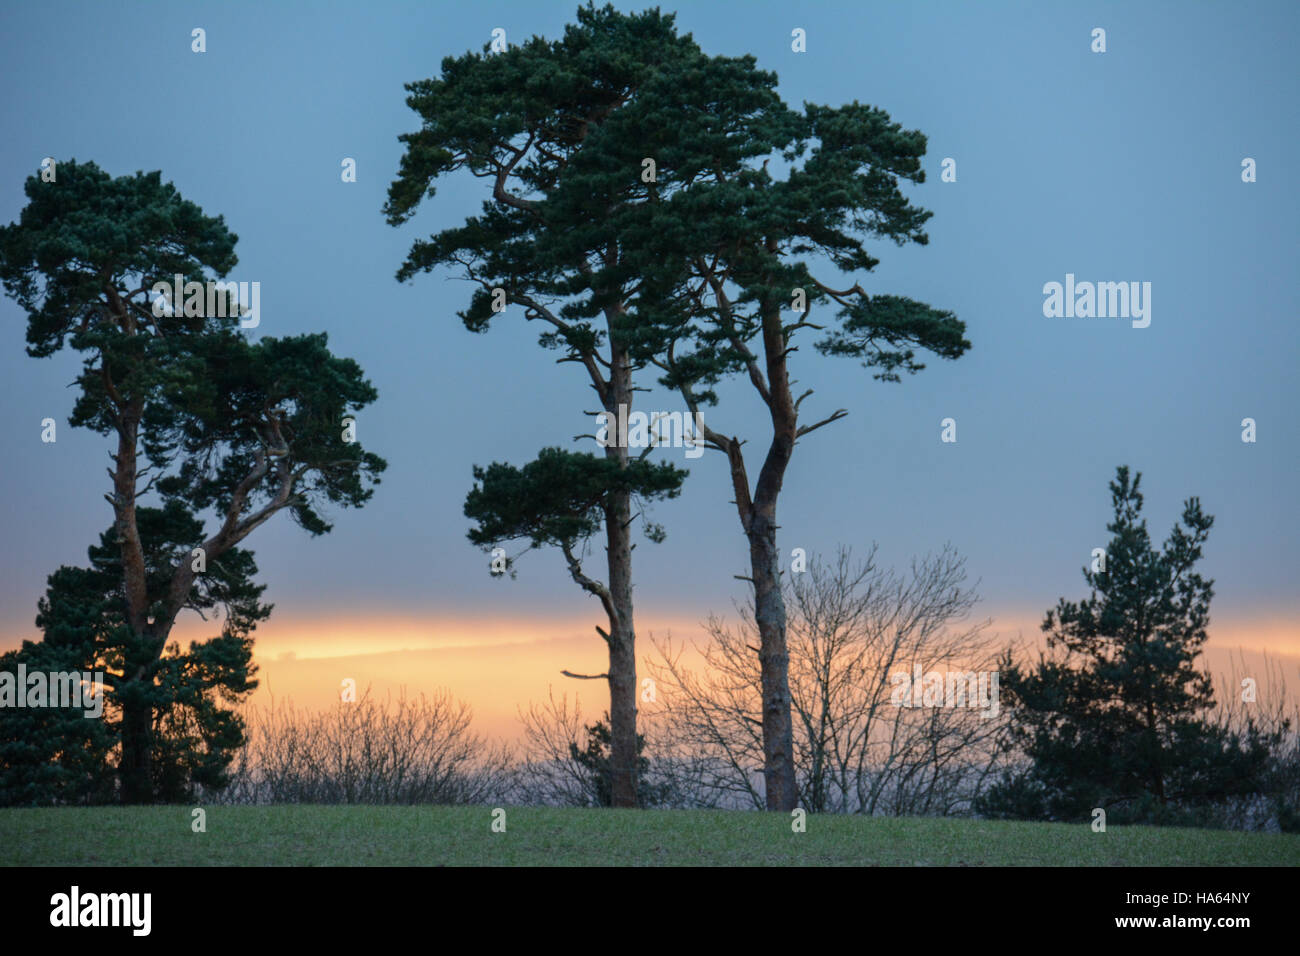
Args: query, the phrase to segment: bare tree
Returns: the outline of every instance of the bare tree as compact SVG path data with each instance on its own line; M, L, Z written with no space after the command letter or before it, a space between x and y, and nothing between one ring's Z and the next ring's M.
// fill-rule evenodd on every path
M988 632L989 621L968 621L978 596L966 584L964 560L950 547L912 563L908 576L876 567L874 546L864 561L854 562L850 549L841 547L831 563L812 557L806 572L790 574L783 583L789 608L790 676L798 782L802 806L814 812L914 814L942 815L963 812L1007 751L1005 722L996 704L997 639ZM661 658L649 666L661 686L659 716L674 741L710 755L711 785L721 799L763 809L762 688L753 657L757 631L752 605L741 607L739 627L712 616L706 625L711 640L696 647L705 666L698 672L687 667L672 640L653 642ZM898 694L902 675L910 681L917 667L924 674L942 673L949 691L937 707ZM988 707L950 688L973 688L981 678L991 693Z
M594 771L576 759L575 750L584 748L587 734L579 699L575 696L571 706L566 693L557 700L548 687L548 699L544 704L530 703L527 712L520 708L519 716L523 726L522 756L516 771L516 789L514 797L520 803L537 805L587 807L599 805L597 783Z
M1300 707L1288 693L1281 662L1265 653L1259 666L1250 667L1239 650L1227 674L1221 674L1211 721L1225 732L1241 739L1249 739L1258 731L1268 739L1273 763L1266 777L1265 792L1232 799L1206 812L1213 814L1206 822L1211 825L1242 830L1279 830L1300 833Z
M228 788L216 798L229 803L405 804L476 804L496 800L506 795L511 787L509 750L500 745L491 745L471 730L472 711L445 691L409 698L403 693L379 703L367 691L355 702L341 702L322 712L304 712L286 702L248 711L248 741L236 761Z

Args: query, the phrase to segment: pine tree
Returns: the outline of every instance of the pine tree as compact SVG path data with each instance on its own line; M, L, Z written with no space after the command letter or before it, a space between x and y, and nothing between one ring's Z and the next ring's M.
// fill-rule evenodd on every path
M537 37L505 49L444 59L440 76L408 84L408 105L420 115L421 128L400 138L406 145L399 175L390 186L385 212L391 225L405 224L445 178L461 170L485 182L483 214L414 244L397 275L403 281L440 267L452 267L477 286L461 319L468 330L482 332L511 313L542 325L539 344L577 367L596 395L601 410L614 420L632 413L638 362L631 356L637 334L628 319L642 284L638 266L657 186L643 164L658 133L678 120L677 93L701 55L690 36L677 36L672 15L653 10L633 15L587 5L558 41ZM565 556L575 580L601 599L608 625L598 630L608 649L614 806L636 806L636 656L632 574L633 482L618 479L600 499L607 577L602 583L583 569L577 555ZM592 456L575 455L564 466L568 474L585 469L582 486L609 472L594 465ZM609 441L602 455L618 469L633 468L628 446ZM540 497L524 509L539 518L554 489L528 484ZM554 455L518 469L539 475L557 463Z
M343 420L378 397L355 362L330 354L325 334L248 340L240 328L242 306L228 289L206 292L212 276L225 277L236 263L234 234L153 172L113 178L92 163L60 162L57 182L26 181L27 204L18 222L0 229L0 276L7 292L28 313L28 354L44 358L70 346L84 357L70 424L114 438L109 501L115 521L87 569L64 568L54 576L39 620L52 647L66 631L80 636L79 659L111 668L121 797L130 803L169 798L197 783L220 784L225 756L240 738L237 724L213 702L214 695L244 693L249 687L247 633L262 615L251 559L237 546L281 510L314 536L331 530L321 506L361 507L386 464L351 438ZM219 605L227 611L223 636L183 653L165 654L178 615ZM185 300L161 305L154 295L181 276Z
M1112 537L1095 566L1082 569L1091 594L1077 603L1061 599L1042 624L1051 654L1029 670L1004 660L1002 688L1009 698L1015 732L1033 764L1027 773L1003 780L977 808L988 815L1086 821L1094 807L1106 810L1109 822L1190 822L1200 807L1260 790L1277 738L1250 727L1236 735L1206 721L1215 700L1211 679L1196 663L1206 641L1213 584L1195 571L1214 519L1191 497L1162 548L1153 547L1142 513L1141 477L1122 465L1110 485L1113 517L1107 528Z
M714 59L696 71L697 100L687 108L658 152L674 161L663 164L676 173L659 189L639 262L645 288L637 303L637 357L645 356L665 372L660 383L679 391L690 412L701 417L707 446L727 456L726 488L748 542L763 706L764 773L768 808L788 812L797 804L785 616L777 535L779 498L799 440L849 414L844 409L805 419L803 404L815 391L816 359L795 355L812 330L823 334L811 344L823 355L856 358L881 381L895 383L924 369L918 350L953 361L969 350L964 324L953 313L898 294L869 293L862 283L879 262L865 247L870 239L926 245L929 212L912 204L900 188L900 179L922 184L926 136L892 121L886 111L855 102L837 107L806 104L801 112L789 109L775 92L776 75L756 70L752 58ZM727 427L722 415L701 410L719 404L715 384L728 376L741 376L753 386L770 423L760 434L757 462L745 459L745 440ZM782 176L768 166L775 160L789 168Z
M570 742L570 758L591 773L595 792L596 806L607 807L612 806L612 783L613 775L610 754L611 733L609 726L609 715L607 711L602 719L585 727L587 737L584 748L579 748L576 742ZM643 735L637 734L638 792L637 805L641 807L654 807L665 797L664 788L651 785L647 778L651 760L644 755L646 741Z

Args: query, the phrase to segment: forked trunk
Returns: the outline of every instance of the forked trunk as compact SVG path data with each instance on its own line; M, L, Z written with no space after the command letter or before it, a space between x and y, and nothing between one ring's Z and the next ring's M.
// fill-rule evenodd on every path
M780 557L776 541L778 499L797 436L797 407L791 393L786 361L787 347L778 304L769 302L763 305L763 339L769 392L768 405L773 428L772 439L756 484L745 527L750 546L751 571L755 600L755 616L760 638L760 668L766 805L769 810L789 812L797 807L798 794L794 760L791 698L788 679L789 659L786 629L786 612L781 587Z

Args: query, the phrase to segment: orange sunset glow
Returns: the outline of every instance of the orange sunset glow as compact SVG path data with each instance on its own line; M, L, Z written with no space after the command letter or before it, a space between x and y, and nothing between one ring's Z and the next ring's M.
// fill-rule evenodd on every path
M544 700L550 691L579 696L585 714L596 716L609 705L605 683L568 679L559 672L603 673L608 661L605 646L592 627L599 619L591 615L496 617L359 614L355 612L272 618L258 629L255 650L260 686L248 701L253 707L283 701L315 711L337 702L341 680L349 677L378 697L403 692L411 695L443 688L473 706L476 729L489 736L513 740L519 733L518 708ZM1212 624L1204 661L1217 679L1242 666L1263 669L1265 654L1280 666L1288 693L1300 694L1300 637L1290 622L1262 617L1225 618ZM638 624L640 670L656 656L652 640L671 634L675 643L705 640L702 618L645 616ZM985 615L992 618L991 630L1008 639L1021 638L1031 649L1041 644L1041 613L1023 610ZM187 619L173 634L183 642L210 636L212 627L201 621Z

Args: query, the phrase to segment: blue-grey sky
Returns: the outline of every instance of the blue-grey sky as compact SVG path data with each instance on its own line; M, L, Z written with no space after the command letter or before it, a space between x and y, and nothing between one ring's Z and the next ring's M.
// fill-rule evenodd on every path
M843 406L851 415L800 442L781 500L781 546L819 551L879 541L883 561L897 564L950 542L966 556L988 607L1041 610L1084 591L1079 569L1106 540L1107 482L1120 462L1142 471L1152 535L1162 541L1189 494L1217 518L1203 568L1217 582L1216 613L1297 620L1298 345L1296 55L1300 9L1295 3L664 3L708 53L755 55L790 104L863 101L928 134L927 181L909 194L933 213L928 247L872 247L882 262L864 288L911 296L955 312L967 323L970 354L887 385L850 360L820 357L807 343L793 358L810 421ZM443 57L482 47L499 26L513 43L537 33L556 38L574 15L574 0L456 3L9 3L0 14L0 55L7 89L0 108L0 222L20 214L23 182L44 158L92 160L116 176L155 168L209 214L221 213L240 238L234 278L261 282L261 335L328 331L334 352L357 358L381 394L359 421L359 439L391 464L370 506L338 514L334 533L314 541L283 518L250 538L278 618L332 610L462 616L597 613L553 555L529 555L514 582L492 580L460 513L474 463L527 458L590 428L591 393L577 365L557 365L518 315L478 337L456 319L472 289L442 273L399 285L393 275L413 240L458 223L485 198L481 181L449 183L403 228L388 227L380 211L402 151L396 136L417 126L402 83L435 75ZM105 439L67 427L76 357L33 360L23 353L25 315L8 298L0 302L0 399L7 430L0 481L5 547L0 550L0 635L35 636L31 624L46 575L61 563L83 563L87 544L109 524ZM639 614L693 619L740 596L747 558L720 454L695 460L682 499L656 506L669 540L635 550ZM1043 286L1070 273L1080 280L1151 282L1151 323L1044 317ZM754 471L766 426L757 398L745 382L729 387L710 424L751 439ZM676 398L656 388L640 407L676 410ZM56 444L39 441L43 417L60 421ZM940 442L940 420L957 420L957 443ZM356 158L358 182L341 182L342 158ZM1242 158L1257 161L1258 182L1241 181ZM192 28L205 29L207 53L191 52ZM1258 442L1241 442L1244 417L1257 421ZM940 181L943 158L956 159L957 182ZM807 31L807 53L791 51L792 29ZM1093 28L1106 29L1106 53L1091 52Z

